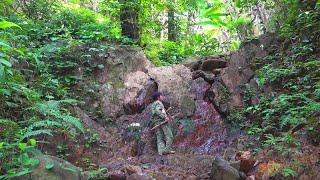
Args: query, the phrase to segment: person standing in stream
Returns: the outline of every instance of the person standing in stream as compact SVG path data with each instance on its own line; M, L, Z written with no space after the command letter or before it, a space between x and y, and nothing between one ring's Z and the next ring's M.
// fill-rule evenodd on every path
M157 125L156 132L157 144L157 148L159 155L169 154L176 153L170 149L173 141L173 134L171 129L169 123L171 120L168 116L162 102L164 100L164 96L159 92L155 92L153 95L154 102L151 104L152 117L151 121L156 128ZM166 122L168 123L163 123Z

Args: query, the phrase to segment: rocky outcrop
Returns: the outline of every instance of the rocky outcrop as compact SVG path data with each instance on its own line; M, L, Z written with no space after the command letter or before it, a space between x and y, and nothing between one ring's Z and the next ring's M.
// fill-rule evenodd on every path
M220 157L216 157L213 162L212 164L211 179L220 180L240 180L240 174L238 170L233 167L226 161Z
M158 90L163 93L166 99L165 101L172 107L176 109L175 113L176 112L182 113L182 116L192 116L194 112L195 108L194 99L194 95L191 91L191 86L192 80L191 73L189 69L182 65L177 65L170 67L165 67L153 68L149 69L149 74L151 78L155 80L158 85Z
M83 76L84 72L79 71L76 73L79 77L86 77L79 84L82 93L87 92L80 97L84 100L84 104L81 108L100 116L99 119L115 119L125 115L133 115L141 112L153 101L152 94L158 90L166 96L165 105L175 107L175 112L180 112L182 116L192 116L194 112L195 108L193 99L193 95L190 90L190 86L192 82L191 72L188 68L182 65L178 65L167 67L153 67L144 55L142 50L138 48L118 47L114 49L110 49L103 53L99 54L92 54L91 60L93 72L90 76ZM83 69L86 67L80 67L77 69Z
M82 176L81 171L81 169L62 159L53 156L45 155L40 155L36 157L35 157L39 162L38 166L33 167L31 173L29 174L24 175L18 178L19 179L25 179L50 180L64 180L68 179L77 180L86 179Z
M174 107L170 114L179 114L178 118L172 125L175 134L174 147L178 152L193 154L208 154L213 155L220 154L232 143L233 139L228 139L227 130L224 124L222 115L226 114L233 109L245 105L244 98L243 86L257 87L254 78L254 67L250 64L256 58L265 56L275 42L270 41L271 36L247 44L243 44L239 51L227 55L211 56L199 59L194 59L183 64L164 67L153 67L143 54L142 50L137 48L120 47L108 50L105 56L97 54L93 55L95 59L93 65L94 69L92 74L86 77L86 85L79 83L84 89L89 89L88 94L83 96L85 103L81 108L85 110L86 118L81 119L95 119L88 113L99 109L100 115L98 122L110 120L114 121L115 128L104 134L101 130L101 137L110 136L107 141L110 145L109 150L113 153L107 168L115 170L113 174L117 176L120 167L127 165L125 159L122 163L118 158L131 156L144 158L146 154L156 156L154 135L150 130L150 105L152 101L152 94L156 91L162 92L166 98L164 102L166 107ZM170 156L167 160L167 165L177 163L179 167L183 166L185 159L177 156ZM241 161L234 160L228 164L228 170L234 168L238 169L242 168ZM221 162L217 160L216 167L224 170ZM89 122L85 121L88 126L92 126ZM141 172L129 174L142 174ZM189 159L195 159L194 155ZM202 177L198 173L196 177ZM210 162L205 160L202 162Z
M229 143L225 141L226 134L226 130L217 108L227 100L221 99L221 95L216 93L212 85L222 69L229 65L226 60L221 58L225 56L208 57L200 61L194 61L184 64L162 67L153 67L143 54L141 49L137 48L122 47L118 47L101 53L92 54L91 65L93 69L93 73L83 77L83 81L77 85L82 92L87 92L80 97L85 101L80 107L90 119L95 120L102 125L112 120L118 129L116 132L120 134L123 141L129 145L120 148L118 144L113 146L121 149L116 154L129 154L134 156L142 153L151 153L155 151L154 146L150 143L153 141L152 134L142 133L142 143L136 141L133 133L127 131L130 124L138 123L142 130L151 125L149 123L151 115L149 106L152 101L153 103L152 94L158 90L163 93L165 97L164 104L166 108L171 107L170 115L177 115L176 122L172 124L176 138L173 144L178 148L189 152L198 153L214 153L221 152L221 149ZM219 106L215 106L214 101L219 102ZM143 151L140 147L140 144L144 146ZM81 70L77 73L81 77ZM221 83L221 88L226 86ZM221 90L220 86L216 90Z
M151 65L144 55L140 49L130 48L118 48L111 51L109 57L102 61L103 67L97 71L94 77L101 85L99 93L102 98L99 103L102 109L103 113L106 117L118 117L124 113L124 105L130 104L134 103L136 96L147 83L148 81L148 77L145 73L149 70L148 69Z
M255 67L253 66L255 59L264 57L279 46L278 38L273 34L265 34L258 39L245 43L243 43L240 49L227 55L211 56L199 59L194 59L186 62L183 64L192 71L193 75L192 74L193 79L202 78L212 85L208 91L206 96L215 106L219 112L224 115L228 114L231 110L239 107L243 107L245 103L249 103L252 104L257 103L257 97L254 95L250 95L253 97L246 97L246 102L244 100L245 90L244 86L254 91L258 89L254 73Z
M120 46L122 47L110 48L103 51L91 52L89 48L88 57L85 64L81 64L73 71L73 75L82 80L75 87L79 94L75 93L75 95L84 100L84 104L81 108L92 113L96 116L100 116L99 118L105 118L105 119L118 117L126 113L131 113L137 109L139 109L143 106L143 102L138 102L142 104L137 104L136 97L149 82L149 78L147 74L148 70L152 66L149 60L145 56L143 52L140 48Z

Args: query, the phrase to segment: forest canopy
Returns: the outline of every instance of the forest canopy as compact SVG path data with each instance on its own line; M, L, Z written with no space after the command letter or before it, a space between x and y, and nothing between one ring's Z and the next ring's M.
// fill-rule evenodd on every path
M190 56L200 56L219 53L237 49L242 41L254 38L263 33L277 30L295 17L298 4L305 4L305 2L297 1L246 0L176 0L172 1L160 0L90 0L73 0L68 1L50 0L46 1L36 0L6 0L1 2L2 9L0 13L2 20L12 21L21 27L21 32L28 33L32 30L33 36L41 35L46 37L36 37L42 41L49 38L54 39L69 38L85 42L102 40L124 44L135 44L144 47L147 56L157 65L166 65L179 62Z

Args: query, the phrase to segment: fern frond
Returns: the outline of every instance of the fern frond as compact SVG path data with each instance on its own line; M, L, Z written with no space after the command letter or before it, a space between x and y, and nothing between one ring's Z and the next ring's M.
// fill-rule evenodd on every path
M84 131L84 129L80 120L79 119L79 118L74 117L70 115L64 115L61 117L63 121L67 124L74 126L75 128L79 130L83 133Z
M62 99L64 100L60 100L59 102L65 104L75 104L79 102L78 100L74 99Z
M44 115L51 115L55 116L60 114L60 102L58 101L51 100L43 103L38 103L31 109L33 109L39 112Z
M31 124L28 128L28 129L32 130L39 127L48 127L46 128L55 127L61 127L62 125L61 123L56 121L50 120L44 120L42 121L37 121Z
M53 136L52 133L52 131L48 129L42 129L40 130L28 131L21 137L19 141L21 141L32 136L35 136L44 134L48 135Z

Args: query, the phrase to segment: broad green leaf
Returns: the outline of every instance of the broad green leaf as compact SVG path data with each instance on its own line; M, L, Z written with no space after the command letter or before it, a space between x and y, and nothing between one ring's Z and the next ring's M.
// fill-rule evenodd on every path
M16 27L21 29L22 28L18 25L14 23L7 21L0 21L0 29L4 29L12 27Z
M39 165L40 161L37 159L33 158L29 158L25 165L28 165L35 166Z
M230 14L224 13L214 13L210 14L210 16L207 16L212 19L217 18L224 16L228 16Z
M22 176L26 174L28 174L32 172L29 168L24 168L22 171L16 172L12 174L9 175L9 178L17 177Z
M0 142L0 149L2 149L4 144L4 142Z
M50 162L46 163L45 169L46 168L48 170L52 169L54 167L54 163Z
M11 91L7 89L0 89L0 94L7 96L11 96ZM0 74L0 78L1 80L1 76ZM0 67L1 67L1 66L0 65Z
M19 141L25 140L24 139L29 137L34 136L45 134L48 135L53 136L51 132L51 130L47 129L40 129L42 130L37 130L28 132L21 137Z
M32 146L36 146L36 142L37 143L35 139L31 139L29 140L31 145Z
M13 71L10 69L5 70L7 71L7 74L12 75L13 75Z
M223 8L223 3L219 3L219 2L214 6L212 7L204 13L205 18L206 17L210 17L211 15L220 13L222 14L224 7Z
M0 63L1 63L6 66L9 67L11 67L12 66L10 62L2 58L0 58Z
M17 48L12 49L21 55L24 56L25 55L23 51Z
M0 62L0 81L4 75L4 70L5 72L4 67ZM0 91L2 90L1 88Z
M4 41L0 41L0 47L9 48L7 49L11 48L11 46L5 42Z
M19 143L18 146L21 151L23 151L27 148L27 144L25 143Z
M68 167L62 167L63 169L73 172L77 172L77 169L75 169Z

